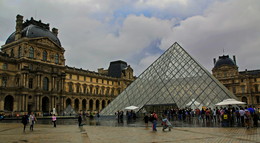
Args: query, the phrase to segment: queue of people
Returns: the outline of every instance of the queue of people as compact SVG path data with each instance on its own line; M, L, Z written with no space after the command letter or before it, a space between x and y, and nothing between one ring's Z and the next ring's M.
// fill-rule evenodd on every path
M220 123L223 127L230 126L235 126L233 125L240 126L249 128L252 127L258 127L258 123L259 117L260 112L259 109L251 107L251 106L243 108L244 107L232 107L230 106L229 108L225 107L221 107L219 108L217 107L214 109L204 107L201 109L195 108L197 109L184 108L186 109L171 109L163 111L164 115L166 115L169 120L177 120L185 122L189 122L193 120L200 121L208 123L214 122L216 123Z

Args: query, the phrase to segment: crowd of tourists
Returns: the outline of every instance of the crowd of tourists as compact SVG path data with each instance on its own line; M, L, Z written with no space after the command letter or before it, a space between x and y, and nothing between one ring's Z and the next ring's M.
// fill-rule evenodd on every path
M243 108L244 107L233 107L229 106L231 107L221 107L219 108L217 107L213 109L204 107L200 109L196 108L196 109L187 108L183 109L171 109L163 111L163 114L167 116L168 119L172 121L175 120L183 121L185 122L195 120L205 122L212 122L221 123L222 126L235 126L233 125L240 126L244 126L248 128L251 127L258 127L259 114L260 110L256 108L251 107L251 106Z

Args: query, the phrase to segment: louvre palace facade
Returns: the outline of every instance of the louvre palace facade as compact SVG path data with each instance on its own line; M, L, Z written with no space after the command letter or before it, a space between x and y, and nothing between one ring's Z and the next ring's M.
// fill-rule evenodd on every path
M259 89L260 81L260 70L252 70L238 71L238 67L237 65L235 56L234 55L232 60L228 55L219 56L219 59L216 61L215 57L214 60L214 66L212 70L213 75L230 91L240 100L247 103L248 104L260 108L260 87Z
M54 28L50 31L49 24L42 23L41 20L37 21L32 18L29 20L24 21L22 15L17 15L15 31L7 38L5 45L2 45L0 55L0 112L5 112L5 114L22 114L26 112L34 111L38 114L51 113L54 109L57 114L63 114L65 109L69 106L73 108L75 112L98 112L104 108L136 78L133 75L133 69L123 61L111 61L108 69L98 69L98 72L95 72L68 66L65 65L65 59L64 54L65 50L62 46L58 38L58 29Z

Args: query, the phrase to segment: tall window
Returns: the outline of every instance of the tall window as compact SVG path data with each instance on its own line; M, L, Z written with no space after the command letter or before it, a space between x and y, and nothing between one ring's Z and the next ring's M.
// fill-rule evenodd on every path
M245 85L242 85L241 88L242 93L245 93Z
M256 96L256 99L257 103L260 103L260 96Z
M55 56L55 63L58 64L59 62L59 55L57 53Z
M2 77L2 87L6 87L7 85L7 77Z
M33 87L33 78L30 78L29 81L29 85L28 85L31 90Z
M73 84L71 83L69 83L69 92L73 92Z
M234 87L232 88L234 95L236 92L236 87Z
M34 58L34 49L31 47L30 46L29 53L29 58Z
M77 84L76 92L79 93L80 91L80 86L81 85Z
M46 76L43 80L43 90L48 91L49 89L49 80Z
M6 70L8 68L8 64L7 63L3 63L2 68L2 69Z
M255 92L258 92L258 85L254 85L255 89Z
M43 51L43 61L47 61L47 52L45 51Z
M14 57L14 52L12 48L11 50L11 54L10 52L11 57Z
M86 85L84 85L83 88L83 93L86 93Z
M21 46L19 46L18 51L18 58L22 57L21 56L22 50Z

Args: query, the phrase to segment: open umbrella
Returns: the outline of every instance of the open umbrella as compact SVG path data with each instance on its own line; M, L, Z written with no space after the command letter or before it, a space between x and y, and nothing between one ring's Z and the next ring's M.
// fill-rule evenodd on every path
M129 106L124 109L126 110L135 110L139 108L140 107L134 106Z
M236 105L247 104L244 102L238 101L234 99L227 99L223 100L223 101L216 104L218 106L231 105Z

